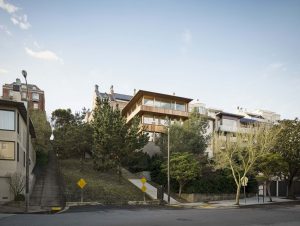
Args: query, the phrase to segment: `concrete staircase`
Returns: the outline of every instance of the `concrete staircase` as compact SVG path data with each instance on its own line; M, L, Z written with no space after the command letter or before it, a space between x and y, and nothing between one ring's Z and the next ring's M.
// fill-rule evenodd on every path
M140 189L141 189L142 186L141 177L134 174L133 174L124 168L122 168L122 176L125 178L134 185ZM146 182L145 185L147 189L146 191L147 195L153 199L157 199L157 188L150 184ZM170 198L170 204L179 204L179 202L173 198L171 196ZM164 201L168 202L168 196L165 192L164 195Z
M52 207L60 207L64 206L64 196L62 187L63 187L60 176L59 171L58 165L58 161L54 151L50 150L48 156L48 162L47 166L43 169L39 173L36 177L36 182L31 195L30 206L39 206L44 209L48 209Z

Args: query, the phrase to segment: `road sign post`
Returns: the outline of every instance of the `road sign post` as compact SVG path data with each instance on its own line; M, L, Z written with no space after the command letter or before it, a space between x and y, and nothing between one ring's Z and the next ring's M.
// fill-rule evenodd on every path
M146 194L147 186L146 188L145 184L147 181L145 177L142 177L141 179L142 185L141 189L143 192L144 198L144 202L146 202Z
M85 180L82 178L77 182L78 187L79 186L81 190L81 204L83 201L83 189L86 185L87 184Z
M248 178L246 177L242 177L241 179L241 183L244 188L244 199L246 205L246 194L245 189L247 185L248 181Z

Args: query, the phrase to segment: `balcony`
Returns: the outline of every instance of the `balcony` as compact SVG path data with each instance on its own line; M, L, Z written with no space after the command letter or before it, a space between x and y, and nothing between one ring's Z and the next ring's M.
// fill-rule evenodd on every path
M185 111L181 111L168 109L154 107L150 106L142 105L140 110L142 111L156 113L158 114L169 115L181 117L188 118L189 114L189 113Z
M144 112L155 113L160 115L171 116L181 118L187 118L189 117L189 113L185 111L181 111L168 109L153 107L152 106L140 105L135 108L127 118L127 122L128 122L136 115L140 112Z

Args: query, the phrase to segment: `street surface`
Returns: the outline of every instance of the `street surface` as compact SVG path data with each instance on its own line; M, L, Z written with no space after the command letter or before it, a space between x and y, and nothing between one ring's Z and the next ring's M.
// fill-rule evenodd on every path
M173 226L186 225L197 226L201 225L208 226L214 225L229 226L241 225L246 226L270 225L275 226L300 226L300 204L286 204L284 205L273 205L253 207L219 209L191 209L144 207L145 208L125 207L103 207L99 206L93 207L81 207L70 210L60 214L24 214L14 215L0 214L0 226L62 226L66 225L71 226L109 226L126 225L131 226L135 225L140 226Z

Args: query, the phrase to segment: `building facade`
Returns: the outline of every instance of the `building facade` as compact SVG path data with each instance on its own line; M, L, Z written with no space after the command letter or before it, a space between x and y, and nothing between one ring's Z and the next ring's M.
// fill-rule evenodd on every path
M9 99L14 100L12 99L17 99L21 100L24 104L28 104L26 99L27 95L27 91L26 84L22 83L21 83L20 79L16 79L16 82L10 83L12 84L7 84L3 85L2 90L3 88L3 98L5 99ZM43 90L42 90L37 86L32 84L28 84L29 100L29 109L44 111L45 111L45 95Z
M25 178L25 173L26 163L25 159L26 153L27 131L27 126L26 122L27 112L24 103L10 100L0 99L0 202L5 202L13 200L13 195L11 192L9 182L11 174L17 173L21 175ZM36 160L36 156L31 142L31 138L35 138L35 133L33 125L30 120L30 137L29 150L30 164L29 168L30 176L30 190L32 189L34 182L34 177L32 171L35 165Z
M115 93L114 90L113 86L110 87L110 92L106 93L107 92L100 92L99 90L99 86L97 85L95 85L95 89L93 94L92 111L87 112L87 114L85 120L87 122L91 122L93 119L93 112L96 107L97 98L101 99L100 100L104 98L108 98L110 105L114 108L118 107L121 111L132 98L132 96L130 95Z
M128 124L135 116L139 116L141 120L141 124L143 125L143 130L149 133L151 140L155 139L155 134L165 133L168 123L173 123L176 121L183 121L189 118L189 113L188 111L189 107L189 103L192 99L180 97L178 96L159 93L152 92L143 90L139 90L123 109L122 113L126 118Z

